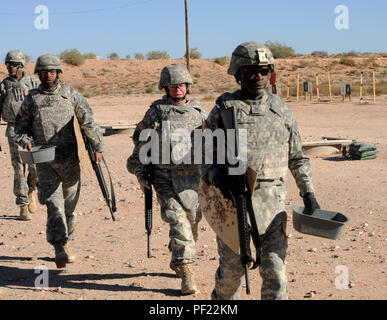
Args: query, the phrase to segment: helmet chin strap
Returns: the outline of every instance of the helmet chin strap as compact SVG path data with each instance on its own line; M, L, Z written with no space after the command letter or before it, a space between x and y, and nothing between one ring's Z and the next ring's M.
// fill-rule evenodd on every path
M167 93L167 98L175 102L179 102L185 100L187 96L187 93L184 97L174 98L169 94L169 90L167 88L166 92L167 90L166 95Z

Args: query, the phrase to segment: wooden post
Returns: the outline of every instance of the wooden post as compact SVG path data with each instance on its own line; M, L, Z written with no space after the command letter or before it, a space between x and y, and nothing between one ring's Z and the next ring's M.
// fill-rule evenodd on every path
M186 38L186 58L187 68L190 73L190 55L189 38L188 21L188 9L187 0L185 0L185 20Z
M328 71L328 85L330 100L331 103L332 101L332 95L331 80L330 74Z
M361 72L360 77L360 94L359 92L360 96L360 102L362 102L363 98L363 72Z
M376 103L376 82L375 75L375 71L373 71L373 95L374 103Z
M320 98L319 87L319 76L317 72L316 77L316 88L317 98L318 102L320 102Z
M300 75L298 72L297 77L297 102L299 99L299 87Z
M287 85L287 99L289 99L290 95L290 74L288 74L287 80L288 78Z

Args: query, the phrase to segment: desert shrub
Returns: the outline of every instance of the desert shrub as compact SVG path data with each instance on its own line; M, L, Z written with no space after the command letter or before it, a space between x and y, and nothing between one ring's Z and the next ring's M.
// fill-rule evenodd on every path
M265 44L271 51L275 59L276 58L285 58L296 55L295 54L295 50L291 47L284 44L282 44L278 42L267 41Z
M144 60L144 55L141 53L136 52L134 56L136 60Z
M86 59L86 57L80 53L77 49L69 49L71 50L66 50L61 53L59 57L66 63L69 64L73 65L78 66L82 65L85 61Z
M111 60L117 60L119 59L119 55L116 53L112 53L108 54L108 59Z
M342 54L345 56L356 57L360 56L360 53L353 50L350 51Z
M221 57L215 58L214 62L222 66L225 66L227 63L228 57L224 56L226 57Z
M130 54L127 54L125 57L126 60L131 60L131 58Z
M148 87L145 89L145 93L149 94L152 93L153 93L153 87Z
M85 54L84 55L86 59L97 59L97 57L95 53L90 52Z
M329 55L328 54L326 51L314 51L310 54L313 56L321 57L325 57Z
M353 59L345 57L342 57L339 62L339 63L343 65L352 67L356 66L356 62Z
M190 58L195 59L201 59L202 55L198 50L198 48L196 47L191 49L190 50ZM187 55L187 54L185 54L184 56L186 59Z
M146 56L148 60L153 60L166 59L170 59L170 58L169 54L165 51L151 51L147 53Z

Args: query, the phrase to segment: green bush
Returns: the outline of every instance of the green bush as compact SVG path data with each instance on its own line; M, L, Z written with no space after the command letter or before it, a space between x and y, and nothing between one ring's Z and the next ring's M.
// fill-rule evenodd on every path
M144 55L141 53L135 53L135 55L134 56L136 60L144 60Z
M127 60L131 60L131 58L130 54L127 54L125 58Z
M198 50L198 48L196 47L191 49L190 50L190 58L195 59L201 59L202 55ZM184 56L186 59L187 55L187 54L185 54Z
M111 60L119 60L119 55L116 53L111 53L108 55L108 59Z
M356 62L353 59L345 57L342 57L339 62L339 63L343 65L352 67L356 66Z
M221 57L215 58L214 62L222 66L225 66L228 62L228 57L224 56L225 57Z
M325 51L314 51L310 54L313 56L322 57L327 57L328 55L329 54Z
M69 49L71 50L66 50L61 53L60 55L60 59L62 59L65 63L73 65L78 66L82 65L85 61L86 59L86 57L80 53L77 49Z
M295 50L291 47L284 44L282 44L278 42L267 41L265 44L271 51L275 59L276 58L285 58L296 55L295 54Z
M170 59L170 58L169 54L165 51L151 51L147 53L146 56L148 60L153 60L166 59Z
M95 53L90 52L85 54L84 55L86 59L97 59L97 57Z

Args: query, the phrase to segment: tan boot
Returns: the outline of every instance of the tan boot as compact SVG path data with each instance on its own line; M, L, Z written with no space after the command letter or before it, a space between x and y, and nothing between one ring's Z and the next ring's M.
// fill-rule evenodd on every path
M183 264L178 267L180 272L182 276L181 293L184 295L195 294L199 292L197 289L194 278L194 276L191 265L189 264Z
M53 245L55 249L55 261L57 268L65 268L66 264L67 263L69 262L69 258L67 253L66 253L64 245L60 243L58 243Z
M20 207L20 220L27 221L31 220L30 213L27 205L25 205Z
M66 263L72 263L74 262L76 258L75 255L73 255L69 247L69 245L67 242L64 246L64 249L68 257L68 262Z
M36 212L37 208L36 194L36 190L32 189L31 188L28 192L29 203L28 206L29 212L32 214Z

